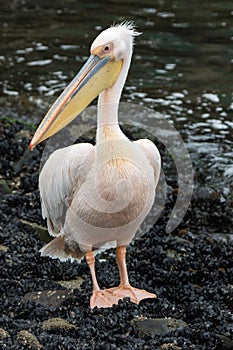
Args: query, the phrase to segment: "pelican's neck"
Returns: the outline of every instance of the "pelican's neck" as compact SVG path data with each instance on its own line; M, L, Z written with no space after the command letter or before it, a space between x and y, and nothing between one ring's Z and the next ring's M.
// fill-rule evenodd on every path
M97 144L109 139L126 138L126 137L121 130L118 123L118 108L121 95L127 76L130 65L132 53L132 48L128 53L126 57L124 58L121 71L116 81L110 88L103 91L99 96L98 101L97 124Z

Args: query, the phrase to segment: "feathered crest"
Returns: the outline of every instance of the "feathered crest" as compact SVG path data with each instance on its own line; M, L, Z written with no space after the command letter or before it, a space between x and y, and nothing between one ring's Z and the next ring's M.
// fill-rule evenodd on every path
M136 30L136 25L133 21L129 20L126 20L120 23L112 23L114 24L110 27L120 28L125 29L123 30L129 31L131 36L134 37L138 36L142 34L143 33Z

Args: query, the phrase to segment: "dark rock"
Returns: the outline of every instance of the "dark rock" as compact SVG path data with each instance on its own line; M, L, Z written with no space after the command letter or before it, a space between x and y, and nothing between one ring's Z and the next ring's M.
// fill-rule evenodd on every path
M9 194L11 193L11 189L10 189L9 185L8 185L6 180L2 178L0 178L0 193L3 194Z
M47 243L48 242L52 239L46 227L39 225L36 223L30 222L26 220L20 220L23 224L28 226L32 228L36 231L38 235L40 240Z
M15 163L13 168L15 173L17 174L22 171L22 170L24 167L28 168L35 159L40 158L40 154L38 150L36 148L33 152L29 149L26 149L25 151L19 160Z
M201 199L206 199L210 197L210 190L206 187L201 187L197 189L196 188L196 193L195 193L198 198Z
M225 336L221 335L217 335L217 336L220 340L222 348L220 349L225 350L233 350L233 340Z
M183 329L188 327L187 323L184 322L184 321L171 318L166 318L151 319L147 318L142 320L138 319L134 319L135 324L138 329L144 332L149 334L156 335L164 336L175 330L183 330Z
M40 305L52 307L57 307L72 299L73 298L73 294L71 291L67 290L50 290L48 291L39 291L27 293L24 297L24 300L29 302L33 302Z

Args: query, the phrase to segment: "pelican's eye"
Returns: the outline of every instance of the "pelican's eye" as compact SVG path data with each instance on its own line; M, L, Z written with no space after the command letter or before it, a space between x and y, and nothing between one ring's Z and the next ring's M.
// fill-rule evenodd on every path
M111 43L107 43L103 45L101 45L91 50L92 54L98 55L100 57L113 56L113 50L114 52L113 47L114 49L113 44L113 43L109 42Z
M104 50L106 53L110 51L110 47L111 46L107 45L105 47L104 45Z
M113 48L113 47L112 43L109 43L102 46L102 53L103 55L107 55L112 54Z

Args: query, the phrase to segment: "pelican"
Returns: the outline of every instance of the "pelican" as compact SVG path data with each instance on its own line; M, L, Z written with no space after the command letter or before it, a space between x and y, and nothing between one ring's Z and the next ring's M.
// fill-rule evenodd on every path
M126 247L135 237L136 232L150 211L154 201L155 191L159 178L161 162L159 152L155 145L149 140L145 139L134 141L129 140L121 130L118 121L118 109L120 98L130 65L133 49L134 38L139 34L132 23L122 23L113 26L100 33L91 45L90 57L79 72L48 111L35 133L30 145L31 149L63 128L75 118L98 96L96 144L82 143L73 145L57 150L49 156L39 176L39 185L43 217L47 219L47 224L50 235L55 238L41 249L41 255L63 260L70 259L80 259L85 256L91 274L93 285L93 291L90 301L90 307L110 307L124 297L129 297L132 302L137 303L146 298L156 298L155 294L131 286L128 276L126 264ZM116 247L116 259L120 276L120 284L116 287L101 290L97 281L95 270L95 253L110 247Z

